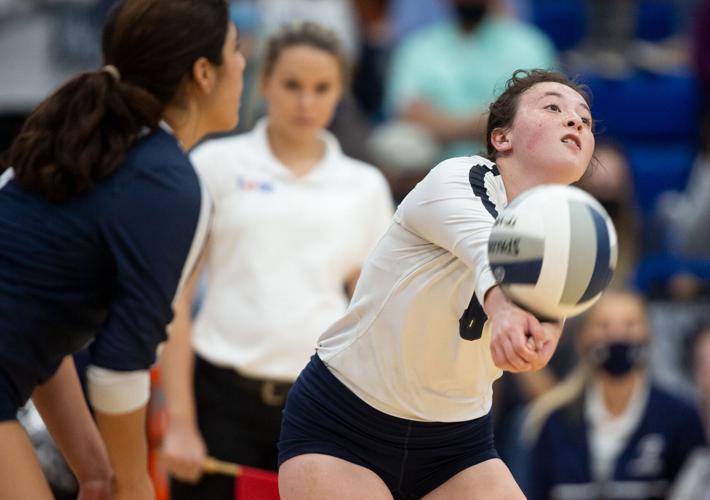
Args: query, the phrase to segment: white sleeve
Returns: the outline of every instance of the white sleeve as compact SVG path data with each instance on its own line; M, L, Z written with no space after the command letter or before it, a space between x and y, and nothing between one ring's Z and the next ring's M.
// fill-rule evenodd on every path
M148 370L126 371L117 371L90 365L87 369L88 398L93 408L103 413L110 414L124 414L138 409L147 404L150 393L150 376Z
M433 169L407 196L401 204L395 217L406 228L426 240L452 253L473 271L475 282L475 292L482 306L486 291L497 283L490 269L487 252L488 240L494 221L492 214L486 209L481 198L474 193L469 178L469 173L474 164L470 159L458 158L443 162Z
M372 186L367 201L368 218L363 236L363 247L360 259L359 266L361 266L371 251L386 231L392 221L393 211L393 199L387 182L383 175L373 167Z

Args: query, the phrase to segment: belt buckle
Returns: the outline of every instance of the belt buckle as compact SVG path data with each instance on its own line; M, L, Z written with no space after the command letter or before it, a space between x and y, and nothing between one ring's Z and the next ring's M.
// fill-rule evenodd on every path
M267 405L272 406L280 406L284 403L287 391L281 393L277 393L276 389L277 385L274 381L264 381L261 385L261 398L263 402Z

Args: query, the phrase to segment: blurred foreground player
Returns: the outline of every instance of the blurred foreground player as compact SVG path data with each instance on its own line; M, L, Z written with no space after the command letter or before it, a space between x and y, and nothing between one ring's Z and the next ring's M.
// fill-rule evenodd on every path
M224 0L126 0L118 3L109 16L103 32L104 68L75 77L37 107L2 160L0 184L0 443L0 499L52 498L28 439L16 419L17 409L31 396L81 484L80 498L151 499L153 495L146 464L145 407L149 393L149 367L153 364L159 344L166 340L165 328L172 318L172 301L202 249L209 219L209 202L185 153L207 132L232 129L236 124L244 61L238 49L238 36ZM93 363L88 370L88 390L103 442L84 402L70 355L89 343Z

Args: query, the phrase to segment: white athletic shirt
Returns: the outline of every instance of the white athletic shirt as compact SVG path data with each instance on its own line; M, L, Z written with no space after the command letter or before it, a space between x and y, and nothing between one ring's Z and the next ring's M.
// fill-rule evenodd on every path
M493 363L490 352L490 328L487 323L475 340L465 340L469 333L469 320L460 321L465 312L475 309L482 310L478 302L495 283L487 258L488 239L497 211L507 204L505 188L496 166L484 158L474 156L449 159L436 166L407 196L396 211L393 222L366 261L352 301L345 315L320 337L317 352L336 377L365 402L387 414L418 421L451 422L475 419L488 413L492 403L492 383L503 373Z
M250 133L209 141L198 147L191 156L197 170L214 201L214 212L207 267L209 276L203 305L194 324L193 344L197 353L215 365L233 367L246 376L292 382L307 363L319 335L345 311L348 301L344 288L345 279L361 267L368 254L391 222L392 200L386 180L376 168L344 155L335 137L325 131L322 136L327 149L323 158L306 176L298 177L272 155L266 134L267 122L262 119Z

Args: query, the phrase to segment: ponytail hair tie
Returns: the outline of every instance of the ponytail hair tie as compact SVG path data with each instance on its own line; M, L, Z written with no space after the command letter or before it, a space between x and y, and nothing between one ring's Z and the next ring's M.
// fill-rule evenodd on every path
M116 66L111 64L107 64L107 65L102 66L101 71L105 72L112 76L116 81L120 81L121 77L121 76L120 72Z

